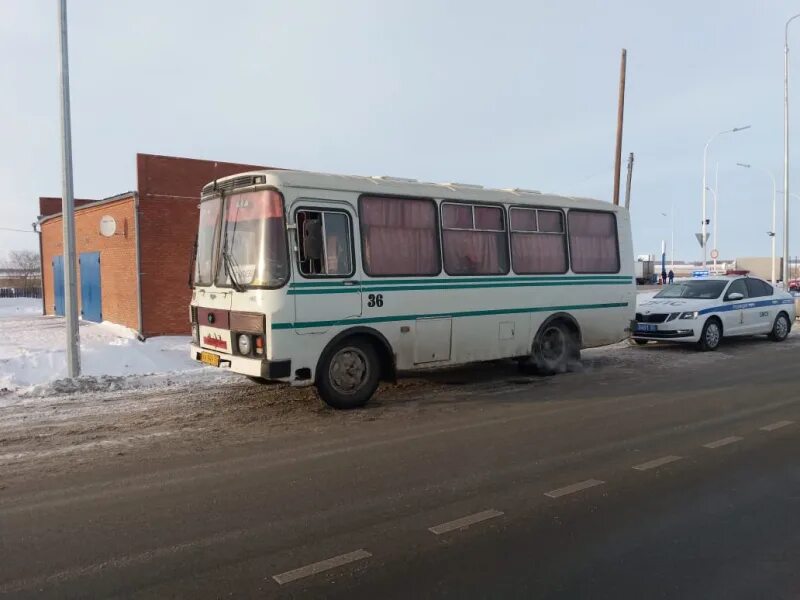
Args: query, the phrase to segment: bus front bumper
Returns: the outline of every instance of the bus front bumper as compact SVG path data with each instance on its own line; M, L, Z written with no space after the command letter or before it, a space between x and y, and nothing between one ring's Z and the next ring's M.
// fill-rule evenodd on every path
M291 375L291 360L273 360L252 358L221 353L190 344L190 357L194 360L210 366L214 366L252 377L259 377L266 380L281 381L290 381Z

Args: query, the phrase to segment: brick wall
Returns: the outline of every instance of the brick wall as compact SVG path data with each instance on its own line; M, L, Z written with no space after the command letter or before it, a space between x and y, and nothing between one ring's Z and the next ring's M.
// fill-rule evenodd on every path
M134 220L135 196L131 194L116 200L96 206L89 206L75 211L76 248L78 254L85 252L100 252L101 262L101 296L103 319L138 330L138 309L136 289L136 245ZM62 220L60 215L42 222L41 229L44 304L46 314L54 314L54 293L52 261L54 256L63 255ZM113 216L117 224L116 235L106 238L99 233L100 218L106 215ZM80 290L80 273L76 265L78 290ZM80 307L80 291L78 297Z
M140 201L140 249L143 315L143 328L145 336L190 333L188 310L191 298L191 290L188 283L193 247L198 225L198 204L202 187L214 179L250 170L266 168L259 166L153 155L137 154L137 178Z

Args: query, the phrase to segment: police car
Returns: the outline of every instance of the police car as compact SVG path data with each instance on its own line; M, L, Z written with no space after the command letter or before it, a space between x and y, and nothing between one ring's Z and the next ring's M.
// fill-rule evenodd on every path
M775 341L783 341L788 336L796 317L794 298L789 294L772 286L760 278L746 277L714 277L676 282L654 295L640 296L637 301L636 320L631 338L638 344L644 344L650 341L688 342L697 344L700 349L707 351L716 349L724 337L765 334Z

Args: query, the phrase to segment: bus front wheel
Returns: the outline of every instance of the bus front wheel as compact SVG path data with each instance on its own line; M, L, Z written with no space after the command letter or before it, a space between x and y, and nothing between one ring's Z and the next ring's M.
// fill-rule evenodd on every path
M329 406L339 409L350 409L364 406L377 389L380 378L380 363L376 352L372 344L362 338L352 338L342 342L324 355L320 365L317 386L320 396Z

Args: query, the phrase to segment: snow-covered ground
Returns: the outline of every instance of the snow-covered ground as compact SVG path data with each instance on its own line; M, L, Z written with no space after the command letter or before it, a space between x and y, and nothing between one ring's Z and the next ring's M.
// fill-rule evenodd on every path
M42 300L29 298L0 298L0 318L4 317L25 315L34 314L41 314L42 310Z
M17 396L44 396L61 393L166 387L179 384L216 383L235 376L218 369L200 366L188 357L188 337L168 336L151 338L144 342L137 340L135 332L115 324L80 322L82 377L75 381L66 379L65 324L63 317L41 316L41 300L2 298L0 302L0 390L12 391ZM0 405L4 404L3 399L7 394L0 395Z

